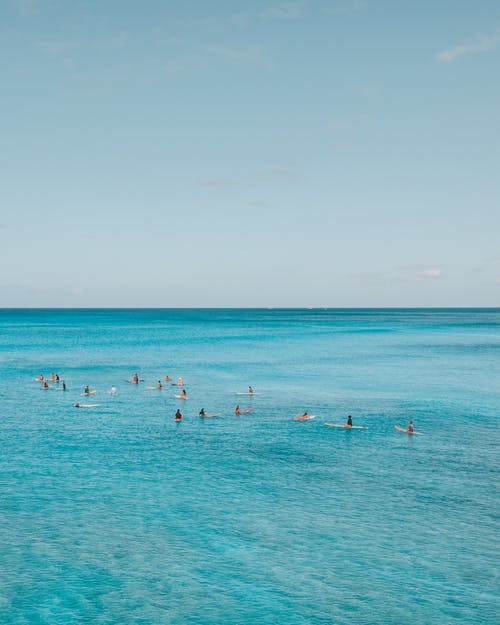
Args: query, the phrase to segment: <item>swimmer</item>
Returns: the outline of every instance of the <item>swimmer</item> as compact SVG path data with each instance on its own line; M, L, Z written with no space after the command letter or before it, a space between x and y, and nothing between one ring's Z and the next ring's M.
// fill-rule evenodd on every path
M165 376L165 381L168 382L170 382L172 378L168 375Z
M352 425L352 418L350 414L347 419L347 427L352 427L353 423Z
M201 417L204 417L205 416L205 412L204 408L202 408L199 413L200 418Z
M183 416L179 409L178 408L175 414L174 420L177 421L181 421L183 418Z
M62 382L62 390L65 391L66 391L66 385L64 379Z
M239 405L237 405L235 411L235 415L237 416L241 415L241 410Z
M161 382L162 381L158 380L156 388L159 390L162 390L163 387Z

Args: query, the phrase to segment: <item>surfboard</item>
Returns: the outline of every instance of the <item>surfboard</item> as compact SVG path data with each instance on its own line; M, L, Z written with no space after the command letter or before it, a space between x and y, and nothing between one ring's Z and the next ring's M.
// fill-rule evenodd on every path
M217 417L221 416L221 413L206 413L203 415L197 415L202 418Z
M410 435L417 434L415 435L420 435L423 433L416 431L412 431L412 432L407 429L403 428L399 426L395 426L395 429L398 431L406 433Z
M187 400L187 397L185 397L181 395L174 395L175 398L183 400Z
M368 429L367 426L350 426L346 425L329 423L324 424L330 427L346 429Z
M163 390L163 387L161 388L156 387L158 386L146 386L145 388L148 390Z
M236 395L240 395L250 396L257 395L260 393L252 392L254 393L244 392L236 392Z
M254 410L253 406L252 408L248 408L243 410L241 410L241 414L246 414L250 413L254 411Z
M100 406L100 404L81 404L81 403L79 404L74 406L74 407L81 408L92 408Z
M97 391L95 390L90 390L90 391L82 393L83 396L92 395L97 393Z
M294 421L304 421L314 419L317 417L314 415L302 415L297 417L296 418L295 416Z

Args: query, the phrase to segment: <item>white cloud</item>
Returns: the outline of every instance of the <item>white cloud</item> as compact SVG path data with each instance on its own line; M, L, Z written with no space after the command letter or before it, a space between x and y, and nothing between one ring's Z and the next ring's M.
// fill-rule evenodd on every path
M436 54L436 59L441 62L451 62L457 58L466 54L490 51L494 50L500 43L500 32L498 32L493 35L480 34L470 41L448 49Z
M420 272L419 276L420 278L429 279L433 279L440 278L442 275L442 270L437 268L430 268Z
M289 20L300 19L304 14L303 6L299 3L285 3L268 8L263 14L264 18L272 19Z

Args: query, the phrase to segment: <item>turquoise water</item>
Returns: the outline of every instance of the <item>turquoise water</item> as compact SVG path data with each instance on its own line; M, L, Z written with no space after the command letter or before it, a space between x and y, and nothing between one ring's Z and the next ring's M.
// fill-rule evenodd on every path
M498 414L500 406L500 310L0 310L1 437L0 474L0 623L7 624L289 624L496 624L498 620ZM167 375L184 377L189 401L175 400L173 386L161 392L145 388ZM33 378L55 371L67 382L67 393L42 389ZM324 427L324 421L343 423L348 413L367 430L347 431ZM411 418L422 437L395 432L394 425L406 426ZM235 404L255 407L254 413L234 417ZM224 416L206 420L196 417L201 407ZM90 400L80 396L85 383L99 391ZM136 370L145 381L136 387L125 382ZM234 394L251 384L258 394L251 398ZM317 419L299 423L292 419L306 410ZM74 402L100 403L95 409L75 409ZM182 424L172 421L177 406L185 413ZM115 383L116 397L105 393Z

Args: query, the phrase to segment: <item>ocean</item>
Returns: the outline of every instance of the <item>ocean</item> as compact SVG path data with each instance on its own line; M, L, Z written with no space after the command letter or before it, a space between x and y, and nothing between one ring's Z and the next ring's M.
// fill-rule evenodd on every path
M0 310L0 620L1 624L210 625L370 625L497 624L499 616L498 535L499 505L500 309L250 309L4 310ZM44 391L36 377L56 372L68 387L64 393L57 384ZM163 381L166 375L184 378L188 401L175 399L179 389ZM325 422L344 424L348 415L367 429L351 430L326 427ZM412 420L420 436L395 431ZM205 420L198 417L200 408L222 416ZM298 422L293 419L306 411L316 419ZM98 392L88 398L81 395L86 384ZM136 371L143 381L135 386L127 382ZM177 407L184 414L182 423L173 421ZM236 404L252 413L234 416ZM92 408L74 408L75 403L99 404ZM240 396L251 384L256 394ZM153 388L160 379L165 387L160 391ZM106 392L115 384L116 396Z

